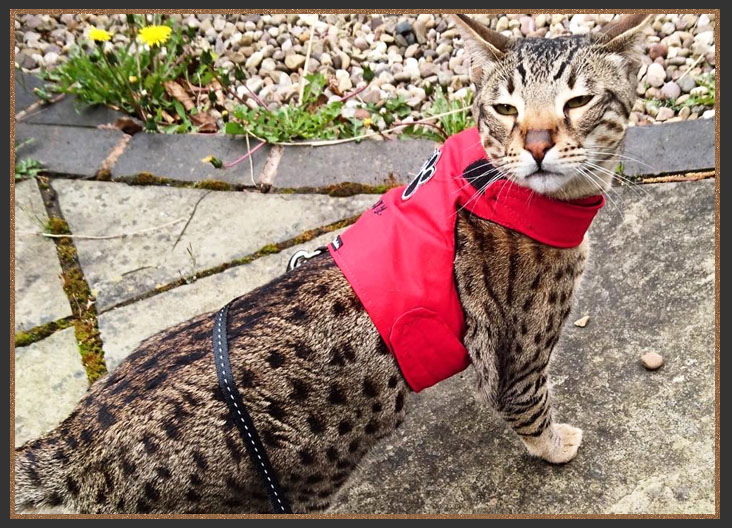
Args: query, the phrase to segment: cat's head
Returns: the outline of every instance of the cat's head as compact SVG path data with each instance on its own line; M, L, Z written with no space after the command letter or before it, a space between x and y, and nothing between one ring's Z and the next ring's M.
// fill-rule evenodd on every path
M564 199L584 197L607 190L611 185L630 113L636 97L637 74L641 63L643 29L651 15L626 15L595 33L550 39L538 38L513 39L491 30L465 15L455 15L455 22L462 35L470 61L470 76L476 87L473 112L488 157L499 170L497 174L540 193Z

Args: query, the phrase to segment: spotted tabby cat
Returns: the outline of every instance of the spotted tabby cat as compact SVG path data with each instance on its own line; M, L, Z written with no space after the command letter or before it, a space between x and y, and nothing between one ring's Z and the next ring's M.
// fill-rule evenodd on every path
M18 449L15 454L16 508L20 511L41 507L91 513L232 512L270 512L270 505L219 390L211 353L212 314L206 314L149 338L110 375L96 384L73 412L58 428ZM233 372L295 512L322 509L375 441L393 432L403 419L408 388L398 367L346 280L327 254L234 301L229 314L229 342ZM486 152L506 177L537 192L564 199L593 195L610 187L614 163L634 100L644 14L624 17L595 34L551 39L509 39L461 15L454 19L464 38L476 91L474 113ZM583 270L588 251L587 240L573 249L554 249L500 226L460 212L457 226L455 275L468 329L464 340L477 375L479 392L499 411L531 453L552 463L565 463L575 457L582 438L582 430L553 420L546 368Z

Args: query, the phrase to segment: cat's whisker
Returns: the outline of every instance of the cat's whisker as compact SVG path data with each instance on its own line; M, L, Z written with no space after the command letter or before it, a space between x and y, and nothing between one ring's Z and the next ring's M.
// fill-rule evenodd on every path
M591 149L584 149L585 152L591 154L612 154L608 157L604 157L602 161L631 161L642 165L650 169L654 170L656 168L636 158L622 154L614 153L609 153L600 151L596 151Z
M587 169L583 167L577 167L578 171L602 193L604 193L617 212L619 212L622 217L625 218L623 209L617 203L610 194L614 192L617 198L622 202L622 198L611 187L605 191L601 183L605 183L599 180L597 176Z
M584 161L588 168L602 172L622 182L631 183L627 186L632 189L637 193L639 189L643 191L647 196L651 194L645 189L643 187L631 182L624 177L616 173L598 165L589 161Z

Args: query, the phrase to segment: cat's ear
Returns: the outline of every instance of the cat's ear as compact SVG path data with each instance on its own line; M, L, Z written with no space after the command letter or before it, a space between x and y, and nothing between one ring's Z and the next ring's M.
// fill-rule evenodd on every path
M643 41L643 30L653 17L653 14L634 14L630 15L625 15L605 26L594 35L594 39L610 52L628 56L635 55L642 52L641 45Z
M470 59L470 79L478 85L482 79L487 65L502 60L511 42L511 39L475 21L466 15L453 13L452 18L463 39L465 47Z

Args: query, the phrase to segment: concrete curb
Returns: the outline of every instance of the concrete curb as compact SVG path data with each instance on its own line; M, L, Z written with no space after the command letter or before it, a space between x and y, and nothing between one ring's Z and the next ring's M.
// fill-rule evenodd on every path
M268 145L258 149L250 158L228 169L217 169L203 159L212 156L227 163L236 160L246 153L246 143L243 138L214 134L173 135L137 133L121 152L115 152L116 163L102 165L118 142L111 146L97 135L122 134L115 130L94 130L102 122L113 120L118 114L106 109L86 109L79 113L73 110L73 98L44 108L43 113L27 117L15 126L19 139L34 132L45 143L34 148L42 150L44 165L49 172L79 177L92 177L102 169L114 180L127 180L143 173L168 180L189 183L220 181L238 188L247 187L304 192L331 188L346 183L355 183L361 186L379 188L402 184L408 182L437 145L431 141L409 139L385 141L368 140L323 147L291 146L273 149ZM619 170L626 176L639 177L708 170L715 168L715 121L711 119L696 120L629 128ZM33 157L31 149L19 153L19 158ZM58 121L73 118L75 122L62 125ZM250 149L260 144L252 139Z

